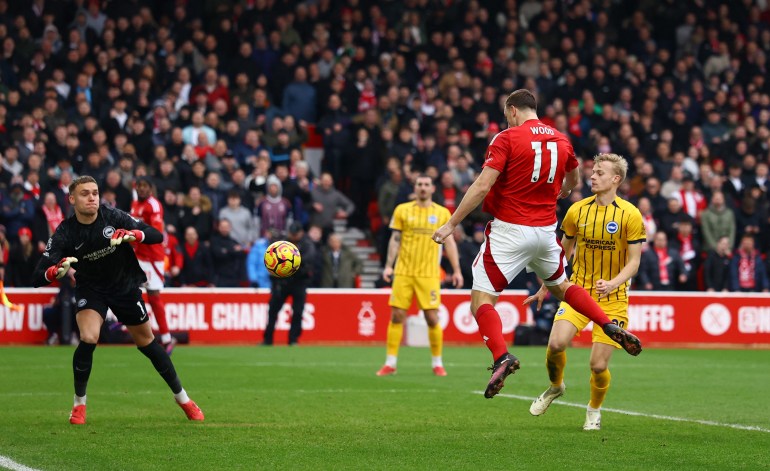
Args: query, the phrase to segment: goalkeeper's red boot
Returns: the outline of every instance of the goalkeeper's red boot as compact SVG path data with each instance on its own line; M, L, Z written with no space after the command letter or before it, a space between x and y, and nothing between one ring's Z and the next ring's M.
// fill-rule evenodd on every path
M174 348L178 341L173 337L170 338L172 339L168 342L162 343L162 345L168 355L171 356L172 352L173 352Z
M183 404L178 402L178 404L183 410L189 420L196 421L204 421L204 414L194 401L190 400Z
M77 425L81 425L85 424L86 420L86 405L85 404L81 405L73 406L69 419L70 424Z
M382 376L395 375L396 373L396 368L394 368L388 365L384 365L381 369L377 371L376 375L378 376Z
M436 366L434 367L433 368L433 372L435 376L440 376L442 377L447 376L447 372L443 366Z
M492 367L488 369L493 371L489 382L484 394L485 398L493 398L501 390L504 385L504 381L507 376L514 373L518 369L520 368L520 362L515 356L509 353L506 353L496 360Z

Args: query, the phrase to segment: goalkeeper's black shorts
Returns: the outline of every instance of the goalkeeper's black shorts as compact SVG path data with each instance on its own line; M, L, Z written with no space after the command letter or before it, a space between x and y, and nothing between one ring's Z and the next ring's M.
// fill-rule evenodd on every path
M104 320L109 308L120 322L126 325L139 325L148 321L149 317L139 288L127 294L116 294L107 295L93 291L85 287L76 287L76 308L78 312L87 309L92 309L99 313Z

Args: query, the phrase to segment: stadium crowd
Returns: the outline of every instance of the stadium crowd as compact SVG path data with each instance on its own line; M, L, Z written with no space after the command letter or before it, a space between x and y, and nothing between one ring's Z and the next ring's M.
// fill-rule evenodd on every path
M168 284L191 286L264 286L269 282L259 256L268 242L297 221L320 249L340 217L385 247L389 236L387 226L394 207L410 198L415 177L424 171L437 182L436 201L453 211L479 171L490 139L506 126L501 102L513 89L526 88L537 94L541 119L570 136L589 179L593 154L612 151L628 158L631 172L619 195L637 204L645 219L648 241L635 284L637 289L768 291L768 168L770 164L770 86L767 57L770 53L770 11L766 0L557 1L553 0L458 1L444 0L365 1L204 0L33 0L25 2L0 1L0 224L0 242L7 286L30 286L31 270L55 227L71 213L66 187L76 175L91 175L100 182L102 203L129 211L135 178L149 175L166 214ZM477 212L457 234L462 266L469 266L483 237L484 213ZM305 157L307 139L318 133L324 145L320 173ZM560 209L590 194L590 185L582 185ZM313 285L320 286L325 265L319 258Z

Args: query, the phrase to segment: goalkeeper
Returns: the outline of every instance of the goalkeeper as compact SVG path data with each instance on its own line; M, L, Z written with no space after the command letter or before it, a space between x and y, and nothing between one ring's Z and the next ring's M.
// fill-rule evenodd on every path
M74 214L62 222L48 241L34 275L35 287L44 286L66 276L70 268L75 268L76 320L82 337L73 355L74 392L74 404L70 417L70 424L84 424L86 419L86 389L92 366L93 353L108 309L125 325L139 350L150 359L155 368L171 389L177 402L190 420L203 421L204 415L182 387L171 360L163 347L155 341L147 312L141 297L140 285L147 280L128 241L154 245L162 242L162 234L147 224L135 220L123 211L100 205L99 189L94 178L82 175L69 185L69 200L74 209Z

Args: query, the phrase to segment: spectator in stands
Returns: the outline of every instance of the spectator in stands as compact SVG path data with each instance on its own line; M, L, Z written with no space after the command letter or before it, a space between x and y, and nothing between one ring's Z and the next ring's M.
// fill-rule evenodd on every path
M255 240L248 253L246 260L246 271L250 287L263 288L271 288L271 277L267 269L264 264L264 255L270 243L280 238L280 234L276 231L265 231L263 235L259 237Z
M200 188L194 186L190 188L189 192L184 198L182 213L180 218L180 222L181 229L186 231L187 227L194 227L196 230L196 237L203 241L209 241L213 227L212 203L208 197L202 194ZM187 239L187 232L185 232L185 239Z
M723 184L722 190L726 197L727 203L733 208L739 207L744 194L746 184L743 177L742 167L740 162L734 161L729 165L728 174Z
M18 233L21 228L26 227L30 227L34 224L35 210L34 201L32 197L24 191L22 183L12 183L6 195L2 195L2 202L1 206L2 212L2 220L8 231L8 239L13 242L18 239Z
M245 258L248 247L240 244L235 239L231 237L231 225L229 220L225 219L221 219L218 224L218 231L212 235L210 249L212 256L214 276L214 285L221 287L238 287L246 280L245 267Z
M644 190L640 195L640 197L646 197L650 202L653 214L658 218L666 209L668 204L665 198L660 193L661 185L660 180L656 177L649 177L645 184Z
M707 208L708 203L703 194L695 188L695 181L693 177L690 173L685 172L682 178L682 184L679 190L673 193L672 197L676 198L680 201L683 211L696 221L700 221L702 212Z
M258 228L255 224L255 221L250 211L242 204L241 195L239 191L235 189L231 189L227 198L227 205L219 211L218 220L226 219L230 222L231 226L230 236L235 240L243 247L249 247L258 233Z
M311 224L320 226L326 236L333 231L334 218L342 218L346 219L353 211L356 208L351 200L333 186L334 182L330 173L323 172L320 179L320 184L311 191L312 203Z
M5 273L5 281L9 287L32 287L34 270L41 255L33 241L32 231L27 227L21 227L18 231L18 241L11 244L8 255L7 267Z
M204 185L201 187L201 191L204 196L208 197L212 204L212 215L214 216L218 215L220 210L226 206L227 202L227 193L222 182L222 178L220 173L215 171L211 171L206 174Z
M637 206L642 216L642 217L646 232L646 240L643 244L643 250L647 249L650 243L654 238L654 236L657 231L657 223L652 211L650 200L645 197L641 197L638 201Z
M686 281L678 283L678 289L688 291L693 291L697 289L697 274L701 264L701 255L700 242L697 236L693 234L693 220L688 216L680 221L677 227L677 232L675 237L670 244L671 248L677 251L685 267Z
M180 271L179 278L182 286L201 287L214 286L213 272L212 271L213 262L208 242L199 240L197 229L191 225L185 229L185 240L182 247L183 265Z
M335 233L331 233L327 240L327 245L322 252L322 267L320 287L325 288L352 288L356 287L356 278L361 274L362 268L362 262L347 246L343 244L341 237Z
M130 211L132 197L131 193L122 183L120 173L114 169L107 172L106 180L102 186L101 191L111 190L115 195L116 207L127 212ZM62 206L61 199L57 198L59 204L64 210L64 206Z
M350 198L356 208L350 216L349 222L352 226L368 232L371 228L368 213L369 202L373 200L375 192L375 185L379 171L383 167L381 149L376 148L376 139L371 139L368 130L362 127L356 131L356 139L348 149L345 166L347 167L350 180Z
M159 195L163 195L167 189L175 193L181 191L182 187L181 178L173 163L169 158L160 162L158 172L153 176L153 181L156 186Z
M343 175L344 153L348 147L351 140L349 128L351 119L342 107L342 101L338 94L334 93L329 96L325 114L323 114L317 126L317 131L322 134L324 150L324 156L322 164L322 169L331 173L335 180L339 180ZM368 137L371 137L370 130L367 129ZM378 140L378 133L374 138Z
M44 251L47 240L52 236L56 228L63 221L65 216L58 204L55 195L51 192L46 192L43 198L43 204L38 207L36 214L34 225L34 233L38 248L40 252Z
M668 238L665 231L660 230L655 235L653 246L643 253L637 278L637 285L640 290L675 290L677 283L685 283L687 279L686 269L682 260L677 251L668 247Z
M463 277L464 285L458 288L470 289L472 286L472 265L475 258L478 254L480 245L467 235L463 226L457 226L453 234L458 250L459 263ZM452 269L451 264L445 254L444 255L441 262L444 273L451 273ZM445 287L448 288L453 288L450 281ZM480 230L483 236L483 227Z
M282 108L287 114L293 116L296 120L312 123L316 123L316 91L314 87L307 82L307 72L305 67L299 66L294 70L294 81L287 85L283 92Z
M711 292L729 292L731 251L732 244L727 236L719 237L715 249L709 250L704 266L703 278L706 291Z
M194 146L198 145L199 141L198 137L201 133L205 134L207 138L207 142L212 143L216 141L216 134L214 130L208 126L204 124L204 114L199 111L192 112L191 120L191 124L185 127L182 131L182 138L185 144L189 144Z
M166 225L166 243L164 249L166 262L165 267L165 282L166 286L180 286L179 278L184 262L184 258L179 240L176 233L176 226L172 225Z
M741 237L739 247L735 252L730 263L730 290L736 292L766 292L770 291L770 283L764 263L759 253L755 248L755 240L753 235L746 233Z
M677 198L671 197L668 201L667 209L659 216L659 228L667 233L668 238L674 238L677 233L679 223L684 220L690 219L690 216L683 212L680 202Z
M701 231L703 238L703 249L707 251L712 251L716 249L718 241L723 237L727 237L731 250L735 245L735 235L736 231L735 214L726 206L724 194L720 191L712 195L710 206L701 214Z
M283 186L278 177L274 175L270 175L267 179L267 194L260 200L256 204L256 209L260 222L260 230L264 233L265 231L274 230L280 233L284 232L288 226L292 205L287 198L283 197Z
M757 210L758 201L752 195L748 191L743 198L739 207L736 213L736 237L739 241L745 235L749 235L757 240L761 231L761 227L765 224Z

